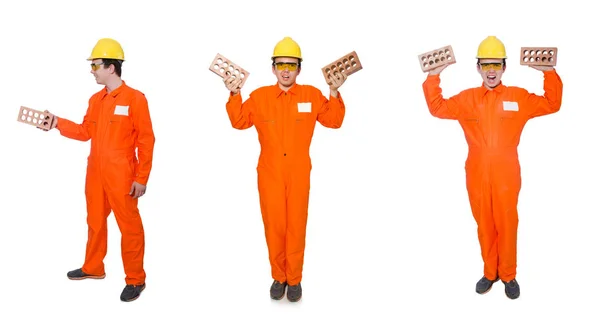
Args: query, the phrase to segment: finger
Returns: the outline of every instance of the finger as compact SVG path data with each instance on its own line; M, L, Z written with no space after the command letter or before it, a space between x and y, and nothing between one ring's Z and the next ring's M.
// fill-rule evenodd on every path
M337 84L338 80L337 74L333 73L335 74L332 74L330 78L331 80L330 86L335 86Z
M342 81L341 76L342 78L342 75L338 73L335 77L334 79L333 86L337 88L338 87L339 87Z
M133 195L135 190L135 186L133 183L130 189L129 195Z

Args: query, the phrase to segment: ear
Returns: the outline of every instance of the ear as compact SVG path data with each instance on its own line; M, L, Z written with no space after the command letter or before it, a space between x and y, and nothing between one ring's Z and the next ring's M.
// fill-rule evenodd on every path
M110 64L108 69L111 74L115 73L115 68L114 64Z
M272 65L272 72L274 75L278 75L276 73L275 67L276 66Z
M301 67L298 67L297 72L298 72L297 75L299 75L301 71Z

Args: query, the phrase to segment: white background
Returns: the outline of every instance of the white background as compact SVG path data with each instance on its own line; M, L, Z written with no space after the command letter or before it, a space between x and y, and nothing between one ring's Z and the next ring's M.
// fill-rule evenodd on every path
M204 3L176 1L22 1L3 2L0 9L0 158L0 278L1 334L67 333L104 334L158 333L163 334L347 334L511 334L539 333L586 334L598 332L597 310L598 246L598 121L596 57L598 53L596 17L582 1L465 1L460 7L451 1L408 2L366 1L235 1ZM416 55L450 44L458 60L441 75L445 98L482 82L474 66L478 43L490 34L503 40L510 58L503 82L542 95L542 73L518 64L520 46L558 46L558 71L564 82L563 105L557 114L532 120L525 128L520 148L523 183L519 206L518 277L523 294L517 301L507 299L500 282L484 297L473 292L483 267L464 182L465 138L457 122L436 119L428 113L421 86L424 79ZM311 151L313 166L302 302L294 304L269 300L270 270L259 206L255 171L259 150L255 128L240 132L231 127L225 109L228 93L220 78L207 69L218 52L251 72L242 92L244 100L253 89L276 82L269 65L273 46L286 35L300 43L305 61L298 82L315 86L328 93L320 68L355 49L365 69L349 77L341 90L348 110L342 129L334 130L317 125ZM106 280L68 281L65 273L82 265L87 235L84 184L89 143L68 140L55 131L47 133L15 121L20 105L45 110L81 123L89 97L100 89L89 72L88 56L97 40L104 37L116 38L125 48L124 81L147 94L156 137L154 164L146 194L139 202L146 233L147 288L137 301L123 304L118 298L125 284L120 251L120 234L112 214L109 218L109 250L106 259Z

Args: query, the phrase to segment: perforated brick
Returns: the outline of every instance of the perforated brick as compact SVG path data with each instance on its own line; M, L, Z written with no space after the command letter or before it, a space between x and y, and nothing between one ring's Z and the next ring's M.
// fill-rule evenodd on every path
M452 64L456 63L456 59L451 46L449 45L444 47L440 48L421 54L418 56L421 68L423 72L427 72L431 70L447 64Z
M342 57L326 66L322 68L322 72L328 85L331 85L331 74L336 75L341 72L346 74L348 76L357 72L362 69L362 65L360 61L356 52L352 50L352 52Z
M521 47L520 65L531 65L552 66L556 66L557 60L557 47Z
M225 57L218 53L217 54L210 66L209 70L218 75L222 78L233 77L235 78L239 76L242 80L238 88L242 88L250 73Z
M17 121L38 127L45 130L49 130L51 128L53 116L49 112L45 111L41 111L22 106L21 105Z

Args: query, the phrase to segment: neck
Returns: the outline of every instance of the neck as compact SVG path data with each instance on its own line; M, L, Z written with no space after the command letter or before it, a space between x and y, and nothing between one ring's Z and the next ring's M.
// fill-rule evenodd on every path
M106 85L107 92L111 92L118 88L122 84L122 80L120 77L116 76L115 78L111 78L106 84L105 87Z
M280 83L278 83L278 85L280 88L281 89L286 92L293 86L294 86L295 83L290 84L292 85L286 86L285 86Z
M489 90L493 90L500 85L502 84L500 83L499 83L494 86L490 86L486 83L484 81L484 86Z

